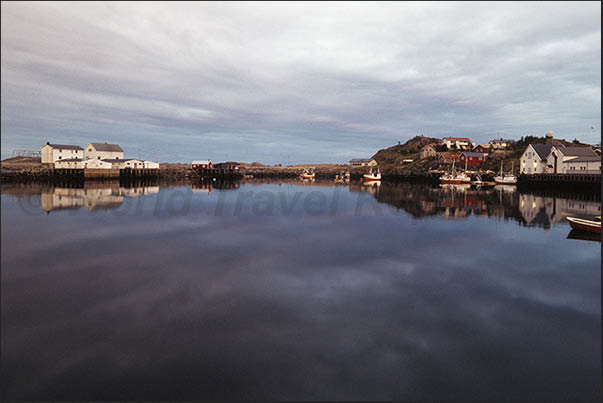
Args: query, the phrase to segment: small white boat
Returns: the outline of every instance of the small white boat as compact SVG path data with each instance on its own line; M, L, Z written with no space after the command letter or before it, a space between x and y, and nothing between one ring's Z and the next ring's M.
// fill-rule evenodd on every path
M368 174L364 174L363 177L365 181L365 182L374 181L380 181L381 179L381 174L378 168L376 173L373 173L372 169Z
M507 174L505 175L503 171L503 163L501 160L501 167L499 175L494 178L496 184L507 185L513 185L517 184L517 178L512 174L513 170L513 163L512 165L511 174Z
M601 225L600 216L596 218L599 220L595 221L584 219L573 217L567 217L571 227L577 230L601 234Z
M471 185L481 188L492 187L496 185L496 182L492 181L484 181L481 177L480 175L476 175L476 180L471 181Z

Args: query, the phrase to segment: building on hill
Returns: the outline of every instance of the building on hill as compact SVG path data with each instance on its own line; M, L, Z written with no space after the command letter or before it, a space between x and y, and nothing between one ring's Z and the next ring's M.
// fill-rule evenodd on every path
M110 144L106 143L90 143L86 146L85 151L85 158L89 160L90 159L104 160L105 159L124 159L124 152L122 148L117 144Z
M470 139L465 137L444 137L442 142L448 149L467 150L471 149L473 147L472 143Z
M354 168L358 167L362 167L369 166L369 167L376 166L378 165L376 160L374 159L353 159L349 161L349 163L350 167Z
M510 146L514 143L515 143L515 140L509 139L505 139L501 138L499 139L494 139L489 141L489 144L500 146L504 148L506 148Z
M479 144L475 146L472 151L478 153L490 153L492 149L492 144Z
M454 162L458 162L460 157L460 153L449 152L445 152L441 154L440 155L440 160L442 163L451 164Z
M472 152L461 152L459 159L459 165L464 167L465 163L469 168L475 166L485 162L487 155L486 153Z
M82 147L74 145L54 144L48 142L40 148L41 158L41 163L46 164L54 164L55 161L69 159L84 159L84 151Z
M422 159L433 157L437 156L437 153L435 149L435 145L433 144L428 144L424 146L420 150L419 154L419 158Z

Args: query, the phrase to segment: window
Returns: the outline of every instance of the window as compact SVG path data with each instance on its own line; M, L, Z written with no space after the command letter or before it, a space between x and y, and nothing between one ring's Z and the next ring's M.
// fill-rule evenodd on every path
M99 161L101 157L99 156L97 156L97 158Z
M58 156L58 159L62 159L62 156Z

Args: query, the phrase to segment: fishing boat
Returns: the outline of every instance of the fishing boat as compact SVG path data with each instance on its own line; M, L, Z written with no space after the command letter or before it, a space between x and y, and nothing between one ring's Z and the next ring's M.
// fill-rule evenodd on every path
M570 225L573 229L583 231L601 234L601 218L602 217L598 216L596 221L578 218L576 217L567 217L568 222L569 220Z
M378 168L376 173L373 173L372 168L371 170L368 174L364 174L363 177L365 182L374 181L380 181L381 179L381 174Z
M501 167L499 175L494 178L496 184L509 185L513 185L517 184L517 178L512 174L513 172L513 162L512 165L511 174L507 174L505 175L503 171L503 163L501 160Z
M496 185L496 182L492 181L484 181L481 177L480 175L476 175L476 179L472 181L471 180L471 185L481 188L492 187Z
M306 169L305 169L303 173L298 177L303 180L314 180L315 178L315 173L311 172Z
M457 173L455 169L455 162L453 161L451 172L443 175L440 178L440 184L471 184L471 178L466 173L462 172Z
M349 182L350 178L350 176L349 172L344 173L346 174L341 173L336 175L335 179L335 183L341 183L341 184Z

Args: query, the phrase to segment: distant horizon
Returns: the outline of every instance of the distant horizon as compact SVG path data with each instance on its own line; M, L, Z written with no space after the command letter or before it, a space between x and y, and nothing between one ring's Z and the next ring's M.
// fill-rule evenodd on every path
M592 144L601 143L601 2L553 3L106 3L2 2L1 7L1 158L6 159L17 149L37 149L47 142L81 144L97 141L121 144L128 156L170 163L184 162L203 158L287 165L321 163L341 164L353 158L369 158L378 151L421 134L428 137L467 137L479 144L494 138L542 137L549 130L557 137Z

